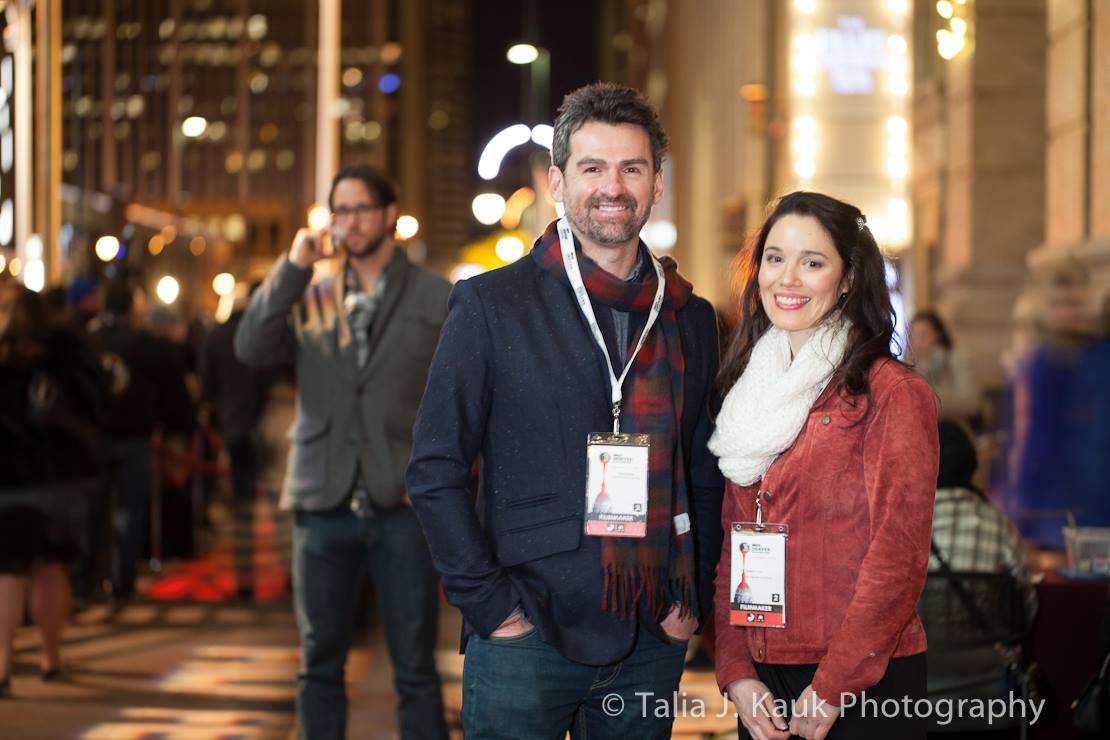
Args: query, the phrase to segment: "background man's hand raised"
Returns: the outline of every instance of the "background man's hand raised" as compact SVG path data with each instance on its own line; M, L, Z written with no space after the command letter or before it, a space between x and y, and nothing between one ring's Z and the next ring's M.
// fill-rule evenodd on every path
M318 229L300 228L294 238L289 254L289 258L292 263L303 269L308 269L321 259L332 256L334 249L328 227Z

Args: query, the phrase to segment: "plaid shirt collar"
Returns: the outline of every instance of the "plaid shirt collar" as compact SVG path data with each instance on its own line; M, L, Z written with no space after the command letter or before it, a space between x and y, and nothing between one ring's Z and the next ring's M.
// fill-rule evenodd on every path
M384 269L378 277L372 295L364 292L359 282L358 277L351 264L347 261L344 276L344 307L356 347L356 354L359 368L364 367L370 355L370 327L385 290L386 284L386 275Z

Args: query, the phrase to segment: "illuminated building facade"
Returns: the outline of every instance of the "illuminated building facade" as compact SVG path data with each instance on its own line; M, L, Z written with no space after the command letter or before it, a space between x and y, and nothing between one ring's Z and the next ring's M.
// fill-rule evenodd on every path
M266 0L77 0L43 4L63 9L55 52L60 70L59 149L62 280L98 268L93 246L100 235L115 234L123 246L113 263L142 271L153 287L160 274L174 272L182 281L182 296L198 293L208 305L215 299L206 287L216 274L229 270L241 278L266 266L287 244L318 196L317 169L362 162L379 166L400 181L404 209L419 220L417 255L441 262L459 246L460 224L467 224L468 204L458 196L452 174L465 155L468 118L465 95L467 71L466 0L329 0L325 2ZM319 25L322 5L335 9L339 20L339 50L326 59L337 66L338 89L323 102L336 143L334 158L317 156ZM13 192L15 167L0 173L0 237L5 236L3 197ZM5 262L10 262L17 233L0 246ZM7 13L6 41L13 36L12 13ZM9 51L7 68L16 66Z
M987 388L1001 386L1016 306L1054 265L1078 261L1093 277L1095 300L1110 288L1110 158L1110 107L1107 96L1110 16L1103 3L1049 3L1039 0L734 0L724 13L719 3L678 3L667 0L609 0L602 14L602 75L641 87L661 107L672 144L667 176L669 209L678 232L674 255L701 292L728 310L732 257L762 219L764 205L782 192L801 187L825 191L860 205L894 269L889 276L905 302L905 318L926 307L941 312Z
M730 263L750 232L762 221L764 205L777 195L799 188L821 190L859 205L868 214L870 226L889 256L907 248L912 232L912 210L908 196L912 70L911 3L891 0L768 2L764 0L737 0L726 14L712 3L687 5L657 0L646 2L610 2L607 7L603 72L640 87L661 107L673 147L668 172L669 210L678 231L675 256L703 294L723 306L730 292Z

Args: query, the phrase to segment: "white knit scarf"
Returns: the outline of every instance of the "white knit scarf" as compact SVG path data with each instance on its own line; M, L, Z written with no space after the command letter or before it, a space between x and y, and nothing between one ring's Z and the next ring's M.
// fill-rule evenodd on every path
M821 324L792 361L788 334L772 325L755 344L744 372L725 397L709 447L718 458L721 471L728 479L743 487L760 480L777 457L792 445L806 420L811 408L826 386L846 351L850 322L833 318Z

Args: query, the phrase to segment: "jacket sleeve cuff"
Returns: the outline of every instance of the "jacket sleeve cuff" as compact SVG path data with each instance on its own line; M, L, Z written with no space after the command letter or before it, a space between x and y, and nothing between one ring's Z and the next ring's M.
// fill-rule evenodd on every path
M842 703L842 687L836 685L834 681L821 673L820 668L813 680L811 685L814 692L822 700L832 706L840 706Z
M280 269L282 278L303 281L305 285L309 282L314 272L314 268L310 266L306 268L299 266L292 262L287 252L282 258L282 263Z
M849 676L845 676L835 669L827 666L823 662L817 670L811 684L814 692L823 700L833 706L841 706L847 697L858 694L876 682L871 681L861 685L859 680L854 680ZM880 672L880 677L885 672L885 668Z
M517 609L522 608L520 598L507 576L503 576L501 581L485 599L478 604L468 605L459 607L465 618L476 633L483 638L487 638L495 630Z
M760 680L754 667L754 663L750 658L746 660L742 658L730 662L718 664L716 668L716 677L721 694L725 694L728 686L735 681L749 679Z

